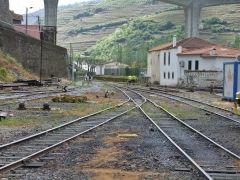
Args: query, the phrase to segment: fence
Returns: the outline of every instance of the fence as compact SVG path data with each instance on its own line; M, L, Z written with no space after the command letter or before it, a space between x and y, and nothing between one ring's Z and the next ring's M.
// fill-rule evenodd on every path
M121 68L119 69L105 69L104 71L104 75L108 75L121 76L127 76L134 75L139 77L140 76L145 76L143 75L147 73L147 68Z
M182 85L188 86L205 87L210 87L211 83L212 85L213 83L214 87L223 87L223 72L221 71L185 71L185 78L182 83Z

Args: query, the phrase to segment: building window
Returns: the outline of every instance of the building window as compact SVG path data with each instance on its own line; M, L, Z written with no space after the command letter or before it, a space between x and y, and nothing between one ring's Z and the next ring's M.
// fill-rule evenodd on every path
M166 65L166 52L164 52L164 65Z
M172 79L174 79L174 72L172 72Z
M168 72L168 79L170 79L170 72Z
M195 61L195 70L199 70L199 61Z
M188 70L192 70L192 61L188 61Z
M164 79L166 79L166 73L164 71Z
M168 56L168 65L170 65L170 55L171 55L169 51Z

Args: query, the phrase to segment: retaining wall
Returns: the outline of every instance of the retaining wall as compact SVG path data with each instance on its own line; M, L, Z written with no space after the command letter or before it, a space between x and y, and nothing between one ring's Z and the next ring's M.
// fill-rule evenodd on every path
M40 72L40 40L31 37L24 34L25 33L18 32L10 28L5 27L0 25L0 50L7 53L11 56L15 58L18 62L22 64L25 69L38 76ZM67 64L67 51L65 48L51 44L52 43L43 42L43 50L42 73L43 77L50 77L50 75L54 75L58 77L68 77Z

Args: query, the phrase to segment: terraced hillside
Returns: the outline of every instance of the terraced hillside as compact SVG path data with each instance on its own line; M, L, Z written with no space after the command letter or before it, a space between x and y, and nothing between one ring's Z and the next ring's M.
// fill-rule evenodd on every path
M115 30L120 27L123 28L123 24L127 24L128 27L135 20L141 21L146 23L146 21L156 24L163 25L168 22L175 24L172 28L161 30L161 29L157 32L149 32L151 36L149 39L140 39L146 42L164 38L164 41L169 39L174 34L178 34L181 29L180 36L182 36L182 26L184 23L184 11L174 6L156 1L148 0L125 0L115 1L105 0L107 1L89 5L65 10L59 13L59 24L58 43L62 46L69 47L69 42L82 42L74 45L74 50L82 52L91 48L97 57L109 57L114 53L111 51L118 51L119 43L122 47L127 46L126 39L130 37L123 37L124 41L119 40L116 35L119 32ZM239 32L240 27L239 23L240 11L240 4L236 4L234 5L225 5L214 7L207 7L202 10L202 15L201 20L205 21L210 17L218 17L225 24L220 24L213 22L213 24L209 24L209 28L205 28L206 22L202 24L203 28L200 32L200 36L205 39L207 39L220 44L231 46L235 38L235 34ZM131 33L140 37L143 33L147 33L145 29L130 29ZM137 50L142 51L140 47L134 47L133 50L136 54L131 56L141 55L135 51ZM98 40L102 40L96 46L92 47ZM105 55L95 52L107 52ZM151 47L155 43L151 43ZM154 42L159 44L159 41ZM137 34L136 31L140 31ZM150 47L145 47L146 49Z
M99 40L106 36L113 33L116 29L122 25L122 23L115 23L121 21L125 22L133 17L137 17L146 15L166 9L173 7L174 6L152 0L111 0L113 1L109 0L95 4L87 5L65 10L60 12L58 16L58 44L65 47L69 47L69 42L86 42L83 44L75 47L83 51L89 48L93 45ZM69 31L76 29L83 28L87 28L96 27L96 25L101 25L101 29L97 28L87 31L82 32L77 34L69 34ZM114 25L108 25L112 23ZM92 11L97 11L93 13ZM76 16L81 16L79 18Z

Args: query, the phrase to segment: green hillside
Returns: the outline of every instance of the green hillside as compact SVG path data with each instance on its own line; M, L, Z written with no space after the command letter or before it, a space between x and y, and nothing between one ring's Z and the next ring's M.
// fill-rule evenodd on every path
M178 7L150 0L128 0L114 1L107 0L100 3L65 10L60 13L59 18L60 32L58 38L61 45L68 47L70 42L82 42L74 46L74 50L83 54L87 49L87 54L99 59L119 61L135 66L146 67L146 53L148 49L162 43L171 41L173 35L177 35L179 40L184 37L184 13L182 9ZM239 26L240 8L240 4L227 5L203 8L201 19L202 23L200 33L200 37L220 44L231 46L234 41L235 35L239 33L240 25Z
M83 44L76 45L76 49L83 51L90 48L97 43L95 42L102 39L102 38L111 34L119 27L124 23L125 23L132 18L146 15L150 14L173 7L173 6L168 4L162 3L158 1L152 0L108 0L98 3L93 3L89 5L85 6L81 6L74 8L67 9L59 12L58 17L58 44L65 47L69 47L69 42L86 42Z

